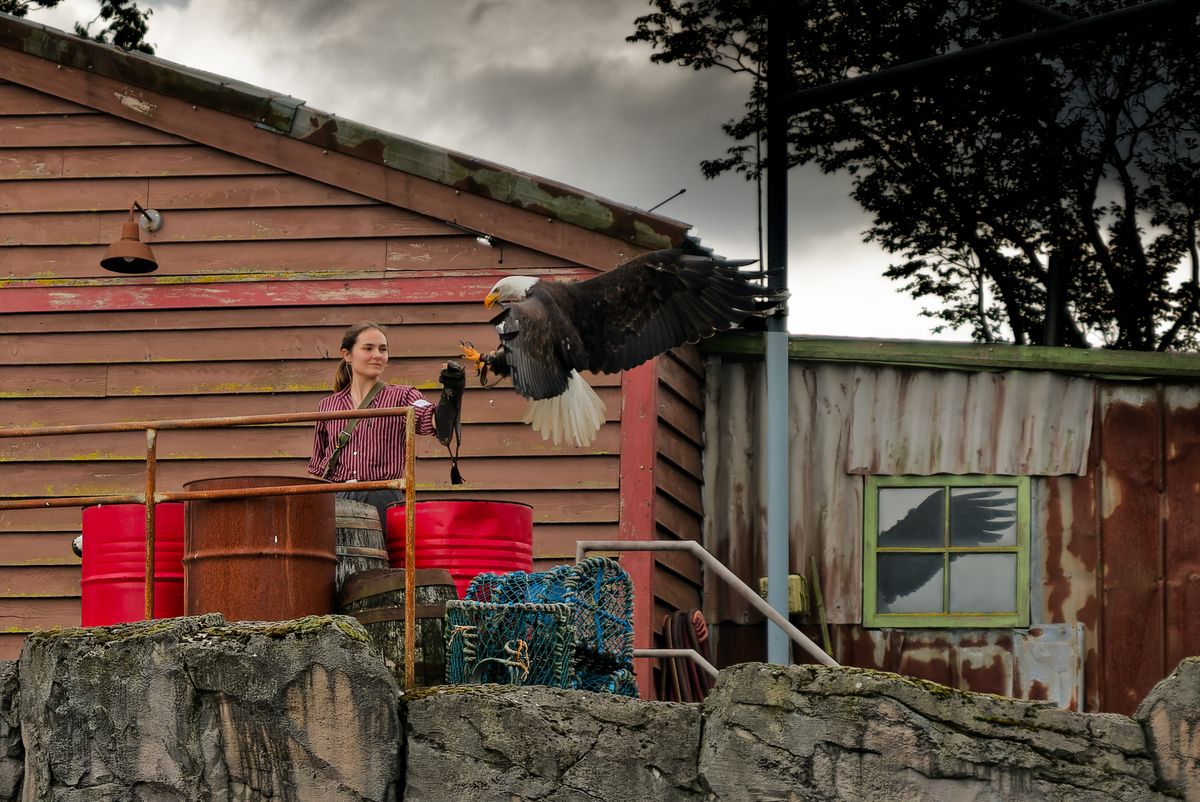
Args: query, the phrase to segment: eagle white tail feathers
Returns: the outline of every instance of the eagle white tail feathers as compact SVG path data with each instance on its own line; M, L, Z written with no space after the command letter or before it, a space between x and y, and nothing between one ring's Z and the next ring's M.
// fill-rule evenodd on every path
M556 397L530 401L522 422L532 424L533 429L541 434L544 440L551 439L557 445L564 440L578 447L585 447L591 444L605 420L605 404L577 371L571 370L566 391Z

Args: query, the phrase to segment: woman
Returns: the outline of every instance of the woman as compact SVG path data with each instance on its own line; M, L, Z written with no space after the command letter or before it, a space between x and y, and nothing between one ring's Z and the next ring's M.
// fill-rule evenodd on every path
M344 332L341 347L341 361L335 374L334 393L319 402L318 411L347 411L359 408L374 390L375 396L365 405L367 409L412 406L415 411L416 433L437 436L440 442L447 445L457 422L465 376L463 369L454 362L445 363L439 379L444 387L437 407L411 386L386 384L380 380L388 361L388 345L384 327L376 323L363 321ZM312 456L308 472L335 482L369 481L402 478L404 474L405 418L400 415L358 420L344 446L336 448L340 435L349 423L348 419L316 421ZM386 531L386 506L403 499L397 490L384 490L338 492L338 497L369 503L379 510L380 520Z

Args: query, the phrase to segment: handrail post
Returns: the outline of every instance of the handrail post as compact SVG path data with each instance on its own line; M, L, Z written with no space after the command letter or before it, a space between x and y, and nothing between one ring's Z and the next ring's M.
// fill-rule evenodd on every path
M811 656L823 665L835 667L840 664L790 622L787 618L772 607L727 567L698 543L694 541L615 541L589 540L576 542L576 563L581 562L588 551L682 551L693 555L720 578L726 581L734 590L807 652Z
M410 406L406 413L405 428L406 433L405 450L405 607L404 615L405 619L405 689L413 689L415 681L415 600L416 587L415 576L415 483L414 479L415 467L415 409Z
M156 502L155 498L156 482L156 448L157 430L149 427L146 431L146 482L145 505L145 578L144 582L145 600L145 620L154 618L155 542Z

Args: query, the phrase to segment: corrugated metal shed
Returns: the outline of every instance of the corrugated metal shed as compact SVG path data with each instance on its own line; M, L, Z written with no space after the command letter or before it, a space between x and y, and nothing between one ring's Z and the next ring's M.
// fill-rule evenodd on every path
M1200 356L1178 354L1062 353L1066 349L805 339L793 339L790 375L791 572L808 575L808 557L815 556L837 658L849 664L896 670L971 689L1057 700L1083 709L1128 712L1183 656L1200 653L1200 523ZM861 625L864 474L1024 474L1032 476L1031 627L1023 630L864 629ZM744 339L726 343L726 361L710 356L705 463L705 546L750 582L765 574L764 380L760 364L735 360L753 350ZM737 625L757 620L737 599L716 588L708 608L716 619Z

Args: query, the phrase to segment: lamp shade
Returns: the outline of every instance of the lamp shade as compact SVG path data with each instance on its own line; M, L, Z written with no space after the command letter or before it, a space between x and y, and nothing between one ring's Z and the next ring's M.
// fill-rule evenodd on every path
M132 220L123 224L121 238L110 245L100 263L103 268L113 272L125 274L143 274L152 272L157 269L158 265L149 246L140 241L138 224Z

